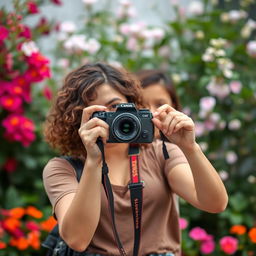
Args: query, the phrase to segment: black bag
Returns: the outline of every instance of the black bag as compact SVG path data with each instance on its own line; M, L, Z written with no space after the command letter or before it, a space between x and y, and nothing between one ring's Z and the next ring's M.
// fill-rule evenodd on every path
M56 225L50 232L46 238L42 243L42 247L47 248L47 252L46 256L81 256L86 254L83 252L77 252L68 247L68 246L60 236L59 233L58 225ZM79 181L81 177L83 169L83 162L79 159L75 159L71 157L67 156L61 156L61 158L63 158L67 160L73 167L76 172L78 182Z

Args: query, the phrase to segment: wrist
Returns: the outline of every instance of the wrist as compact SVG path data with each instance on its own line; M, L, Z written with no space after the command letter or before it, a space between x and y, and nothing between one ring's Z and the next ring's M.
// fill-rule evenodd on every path
M178 147L183 151L184 154L190 154L196 152L201 151L201 149L198 143L195 142L189 145L183 145Z

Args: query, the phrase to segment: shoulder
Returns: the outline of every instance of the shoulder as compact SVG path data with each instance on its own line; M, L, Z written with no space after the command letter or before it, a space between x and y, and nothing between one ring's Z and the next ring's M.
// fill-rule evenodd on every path
M76 173L72 165L66 159L59 157L55 157L51 159L50 159L43 169L43 178L46 178L50 176L57 175L65 174L65 173L69 175L76 176Z

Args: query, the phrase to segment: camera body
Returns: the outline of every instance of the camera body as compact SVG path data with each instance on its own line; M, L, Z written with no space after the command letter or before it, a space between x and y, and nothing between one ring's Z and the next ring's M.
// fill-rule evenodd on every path
M154 125L152 121L153 116L151 112L147 109L137 110L133 103L122 103L118 104L116 112L112 112L98 111L93 113L92 118L95 117L105 121L109 126L109 136L108 143L152 143L154 136Z

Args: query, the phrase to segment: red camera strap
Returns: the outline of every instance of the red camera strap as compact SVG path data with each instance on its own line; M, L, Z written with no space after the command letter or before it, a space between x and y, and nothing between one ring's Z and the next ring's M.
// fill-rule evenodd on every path
M139 150L139 146L131 146L131 144L129 148L130 164L130 171L131 181L128 187L129 187L131 200L134 224L134 241L133 256L138 256L140 242L141 230L142 204L143 194L142 195L143 186L143 182L140 181L139 170L139 163L138 158ZM104 146L102 140L98 140L97 143L101 151L102 155L103 164L102 169L102 181L103 185L108 201L109 211L111 216L112 224L113 231L117 246L119 250L121 256L127 256L127 255L124 249L121 241L118 234L115 221L114 202L114 198L112 189L110 181L108 175L108 167L105 160L104 150Z

